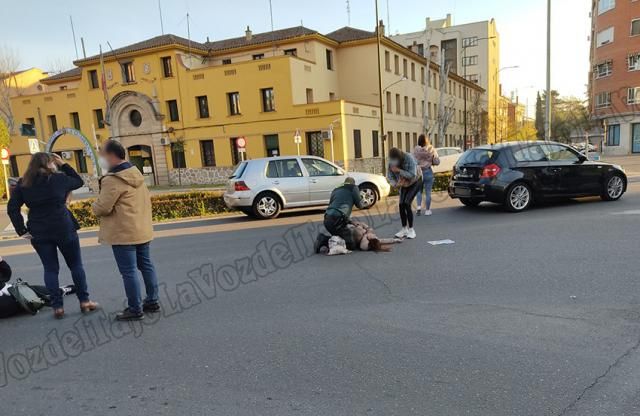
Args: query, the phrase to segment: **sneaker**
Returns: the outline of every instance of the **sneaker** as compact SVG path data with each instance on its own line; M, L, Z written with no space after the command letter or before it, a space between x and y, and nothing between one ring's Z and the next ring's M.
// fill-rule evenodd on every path
M409 228L406 235L406 238L411 239L415 239L416 237L416 233L414 229L415 228Z
M160 310L160 304L157 302L151 302L149 303L144 303L143 306L143 312L150 313L159 312Z
M423 211L422 211L421 207L418 206L416 212L416 216L421 216Z
M407 237L408 233L408 229L405 227L403 227L399 232L395 234L395 237L399 238L403 238Z
M118 321L138 321L144 319L144 313L142 312L134 312L129 309L131 308L126 308L124 311L116 314L115 319Z
M425 216L430 216L432 215L432 211L429 209L428 211L427 209L424 213Z

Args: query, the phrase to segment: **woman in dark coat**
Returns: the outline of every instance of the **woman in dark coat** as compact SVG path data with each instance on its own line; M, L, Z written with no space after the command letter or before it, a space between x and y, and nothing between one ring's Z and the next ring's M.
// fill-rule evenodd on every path
M57 251L61 252L70 270L80 304L80 308L83 313L90 312L97 308L98 304L90 300L87 288L86 276L82 263L79 240L77 232L78 224L66 205L68 193L83 186L83 180L72 167L65 163L57 154L37 153L32 156L28 169L12 193L7 208L9 216L18 235L29 240L42 261L44 269L44 282L51 295L51 306L54 310L54 316L59 319L64 317L63 300L59 290L59 267ZM23 204L29 208L27 225L25 225L21 210Z

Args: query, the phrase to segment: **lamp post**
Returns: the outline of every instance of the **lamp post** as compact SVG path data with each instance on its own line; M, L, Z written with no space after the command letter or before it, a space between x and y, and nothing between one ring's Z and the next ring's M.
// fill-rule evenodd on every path
M382 138L381 146L382 154L382 172L386 177L386 166L385 143L386 141L384 124L383 101L382 71L381 66L381 37L382 37L379 17L378 0L375 0L376 31L377 60L378 80L379 105L380 117L381 138Z
M498 118L498 98L499 94L498 93L499 87L500 86L496 85L495 93L494 114L494 144L497 143ZM495 80L497 84L498 78L498 74L504 70L520 68L516 65L514 66L510 66L501 68L495 72Z
M547 41L546 79L546 92L545 125L544 124L545 132L545 141L551 141L551 0L548 0L547 5Z
M463 63L462 61L463 69L463 76L466 82L467 80L467 72L466 57L467 59L466 51L468 47L477 46L477 42L481 40L486 40L495 39L497 36L492 36L490 37L486 37L475 39L475 44L469 44L465 46L462 46L463 56ZM463 148L466 152L467 148L467 137L468 133L467 122L467 110L468 92L468 88L465 84L464 95L464 133Z

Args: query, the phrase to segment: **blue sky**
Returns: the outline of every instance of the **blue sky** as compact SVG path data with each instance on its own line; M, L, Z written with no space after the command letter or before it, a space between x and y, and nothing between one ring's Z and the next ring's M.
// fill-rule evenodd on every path
M157 0L108 0L104 1L68 0L45 1L37 0L4 0L3 13L9 16L0 27L0 44L17 50L23 67L59 68L63 63L70 67L75 54L68 15L73 16L77 38L84 37L88 56L97 53L100 44L109 41L114 48L160 34ZM501 66L519 65L518 69L503 71L502 78L505 93L518 89L522 101L533 107L536 89L543 89L545 85L546 0L437 0L388 0L391 32L421 31L426 15L436 19L452 13L455 24L496 18L502 42ZM269 0L161 0L165 33L187 36L186 12L191 14L191 38L203 42L208 35L212 40L243 35L248 24L255 33L270 30ZM559 90L562 95L584 96L587 82L589 21L590 0L552 0L553 15L552 88ZM303 25L326 33L347 24L346 0L301 1L297 0L272 0L275 28ZM374 0L351 0L351 26L371 30L375 27ZM379 0L381 17L387 21L387 0Z

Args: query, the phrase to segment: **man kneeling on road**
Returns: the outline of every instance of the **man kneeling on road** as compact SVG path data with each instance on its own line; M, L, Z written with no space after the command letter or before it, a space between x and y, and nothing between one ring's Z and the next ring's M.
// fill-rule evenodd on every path
M337 236L345 240L348 245L351 238L351 232L347 227L350 222L351 213L354 205L360 209L364 208L364 203L361 197L359 188L355 184L355 180L351 177L347 177L342 185L333 190L330 199L329 205L325 213L324 220L324 226L330 235L329 236L322 232L318 236L315 246L316 253L320 253L321 247L326 247L331 236Z

